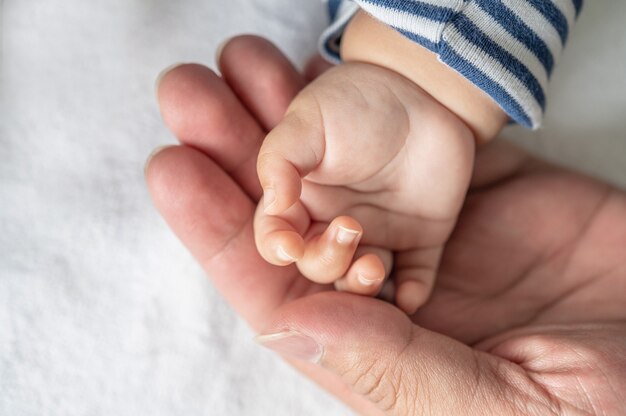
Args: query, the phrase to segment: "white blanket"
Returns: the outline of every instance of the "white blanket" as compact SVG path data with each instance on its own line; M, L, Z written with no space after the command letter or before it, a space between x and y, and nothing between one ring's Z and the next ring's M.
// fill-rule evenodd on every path
M178 61L197 61L213 66L214 49L221 40L236 33L251 32L265 35L280 45L299 64L313 49L324 20L321 2L306 0L189 0L185 1L149 0L0 0L2 44L0 78L0 415L342 415L350 412L278 359L253 343L251 330L235 316L157 214L150 201L143 180L142 164L152 148L175 140L162 125L154 99L153 82L161 68ZM533 135L513 127L507 133L551 158L626 185L626 3L609 0L589 0L553 82L546 127Z

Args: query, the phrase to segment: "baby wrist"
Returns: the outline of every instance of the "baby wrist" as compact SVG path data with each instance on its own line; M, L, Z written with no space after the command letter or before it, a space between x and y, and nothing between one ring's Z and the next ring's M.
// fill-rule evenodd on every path
M472 131L477 142L484 143L496 137L508 120L508 117L495 101L485 93L451 68L438 61L435 54L406 38L399 33L361 11L352 20L343 33L341 45L341 57L346 62L363 62L385 67L409 79L432 96L465 123Z

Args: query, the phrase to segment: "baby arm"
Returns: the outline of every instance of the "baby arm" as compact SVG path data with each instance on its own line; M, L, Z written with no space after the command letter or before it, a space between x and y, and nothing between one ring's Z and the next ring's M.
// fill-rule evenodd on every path
M393 270L396 284L396 302L406 313L412 313L429 298L442 250L454 225L468 186L473 164L475 136L485 141L493 137L506 120L503 112L476 88L437 61L434 56L366 15L357 15L344 35L343 54L347 62L327 72L312 83L295 98L282 121L267 137L260 151L257 166L264 195L255 219L255 236L260 253L270 263L283 266L295 263L303 276L320 283L334 283L338 289L371 295L378 293L383 281ZM439 101L465 99L467 103L453 108L462 113L462 118ZM412 73L412 66L431 69ZM368 46L369 35L377 42ZM441 75L430 77L433 70Z
M383 279L393 271L396 288L396 303L408 313L414 312L427 298L432 288L443 247L453 228L469 183L475 144L492 140L508 120L507 113L524 126L537 127L544 104L543 91L551 66L549 57L526 52L559 50L553 38L544 33L539 41L522 33L497 33L498 41L487 39L479 27L484 23L497 28L479 3L472 0L449 12L441 28L435 54L360 11L342 34L341 55L345 63L319 77L295 99L282 122L267 136L259 155L257 171L266 195L255 219L257 245L265 260L278 265L295 263L304 276L321 283L334 282L339 289L368 294L376 293ZM489 9L491 13L512 13L521 7L512 2L508 12ZM517 50L526 61L522 63L505 49ZM528 22L536 25L538 11L532 9ZM580 9L574 1L568 16L572 17ZM556 6L546 0L546 15ZM508 20L515 27L526 23Z

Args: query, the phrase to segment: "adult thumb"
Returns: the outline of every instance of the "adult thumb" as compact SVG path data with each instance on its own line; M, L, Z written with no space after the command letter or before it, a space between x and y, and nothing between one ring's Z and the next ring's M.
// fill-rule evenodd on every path
M326 292L300 299L281 308L257 340L260 344L285 356L315 363L338 376L352 391L373 403L385 415L461 415L512 414L529 409L520 409L515 404L527 406L528 396L515 398L520 393L510 386L523 384L526 378L521 368L510 362L473 349L455 340L414 325L406 315L391 305L378 300L337 292Z

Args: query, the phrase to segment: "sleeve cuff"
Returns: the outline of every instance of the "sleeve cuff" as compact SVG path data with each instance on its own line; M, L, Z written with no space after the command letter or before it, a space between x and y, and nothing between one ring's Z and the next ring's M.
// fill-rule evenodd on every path
M535 129L540 127L546 104L546 89L555 64L561 54L569 33L582 6L582 0L346 0L334 1L335 19L322 35L320 42L320 51L325 58L335 63L340 62L339 47L342 33L352 17L361 8L378 20L390 26L411 40L436 53L440 61L459 73L490 96L516 122L522 126Z

